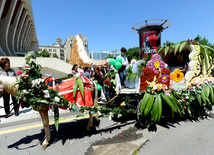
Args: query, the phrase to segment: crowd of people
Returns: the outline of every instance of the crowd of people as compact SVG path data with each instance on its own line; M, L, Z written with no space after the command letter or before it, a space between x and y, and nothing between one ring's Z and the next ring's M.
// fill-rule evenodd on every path
M126 56L125 55L127 50L123 47L122 49L121 47L121 55L117 56L122 58L121 68L117 70L113 66L108 63L107 63L104 65L99 66L94 63L92 63L90 67L85 67L83 68L84 72L83 73L78 71L79 67L81 70L82 68L80 64L78 68L78 65L74 63L71 73L67 75L69 76L77 76L75 77L81 76L85 76L92 79L93 80L103 87L105 74L109 72L113 72L118 73L120 77L121 85L124 86L124 82L126 77L126 71L128 63L128 60ZM5 117L7 118L11 116L12 116L10 108L10 99L12 99L12 102L15 116L18 116L19 114L18 109L19 111L19 108L17 104L17 101L15 97L9 94L4 93L2 96L3 96L3 102L5 113L6 114ZM17 76L15 72L10 66L10 62L9 58L1 58L0 63L0 67L1 67L0 71L0 75L5 76Z

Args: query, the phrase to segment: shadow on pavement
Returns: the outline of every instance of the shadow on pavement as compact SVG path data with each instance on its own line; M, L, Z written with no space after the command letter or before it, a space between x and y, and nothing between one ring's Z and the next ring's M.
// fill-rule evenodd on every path
M66 123L60 123L59 126L59 131L57 132L55 128L55 125L50 125L51 132L51 136L50 145L59 142L57 141L62 141L62 145L64 145L67 140L74 139L80 139L85 137L88 136L105 133L107 132L111 133L113 130L118 129L129 124L133 124L137 121L131 121L124 123L117 123L117 122L110 126L106 127L103 129L97 130L96 127L100 125L98 124L101 123L94 118L94 126L90 132L87 132L86 128L88 123L88 119L83 119L70 122ZM8 146L8 148L15 148L19 150L22 150L38 146L39 144L41 145L44 139L44 135L45 135L43 128L40 133L29 136L29 135ZM35 140L39 140L40 143L36 144L35 143L31 145L31 143ZM25 148L23 147L24 145L25 147Z

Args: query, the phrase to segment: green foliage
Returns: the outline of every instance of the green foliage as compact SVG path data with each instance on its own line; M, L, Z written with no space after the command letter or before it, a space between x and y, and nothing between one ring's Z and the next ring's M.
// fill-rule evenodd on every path
M73 90L73 98L75 98L77 90L78 90L78 86L81 93L83 100L84 98L84 89L82 81L80 77L81 76L77 77L74 83Z
M129 48L127 52L126 51L126 56L128 59L128 61L131 61L133 59L139 60L140 58L139 59L140 55L140 48L139 47L135 47L133 48Z
M38 57L50 57L50 53L45 50L41 51L43 52L38 53Z
M59 59L58 55L55 53L53 54L53 58L55 58Z
M18 91L17 94L16 98L21 102L21 106L24 107L29 107L35 110L41 110L48 107L51 107L55 109L55 122L56 128L58 131L59 117L58 110L58 106L68 107L69 102L57 93L59 92L52 89L48 89L48 85L46 85L44 80L42 77L41 70L42 68L40 64L36 63L36 56L37 56L34 52L30 52L25 56L26 63L23 68L19 69L23 71L23 73L20 78L17 78Z
M109 58L113 58L115 57L111 54L110 55L109 53L105 59Z

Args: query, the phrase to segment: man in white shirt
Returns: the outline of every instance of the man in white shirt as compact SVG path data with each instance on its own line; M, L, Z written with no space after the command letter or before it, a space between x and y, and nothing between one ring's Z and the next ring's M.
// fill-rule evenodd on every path
M121 55L117 56L122 58L122 64L121 68L118 69L118 73L120 77L121 85L122 86L124 87L125 86L124 82L126 78L126 69L128 65L128 60L126 56L125 55L127 51L125 47L122 47L121 50Z

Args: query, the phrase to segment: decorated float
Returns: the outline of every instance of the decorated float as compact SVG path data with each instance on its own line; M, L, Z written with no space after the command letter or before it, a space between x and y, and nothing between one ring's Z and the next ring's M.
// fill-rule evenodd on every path
M56 130L58 130L59 118L59 113L58 108L67 109L71 111L89 112L89 124L87 129L92 128L92 114L99 112L102 116L108 117L114 120L118 120L125 117L135 116L140 125L147 127L154 127L163 118L186 118L195 119L207 117L212 109L212 105L214 102L213 88L214 90L214 80L210 73L213 66L213 57L214 49L208 46L202 45L192 42L187 41L173 45L169 45L161 47L158 52L146 60L134 61L129 67L127 71L127 78L125 83L128 88L121 89L118 76L115 72L110 72L105 75L104 86L104 94L106 97L106 101L98 102L99 96L98 97L99 86L93 80L83 77L70 77L61 79L57 79L53 77L43 78L41 72L41 66L36 61L36 54L30 51L26 57L26 63L22 69L23 73L16 80L12 79L8 80L0 75L0 81L2 92L6 91L8 93L15 94L21 107L29 107L39 112L42 119L45 131L45 139L42 146L47 146L50 139L49 119L47 111L51 108L54 112ZM189 70L184 74L177 68L170 72L169 68L176 66L169 63L172 58L175 61L181 61L181 65L188 63ZM121 67L120 60L110 60L117 70ZM183 60L177 59L179 55L183 55ZM183 52L184 48L187 52ZM187 55L187 59L184 57ZM8 87L9 83L11 87Z

